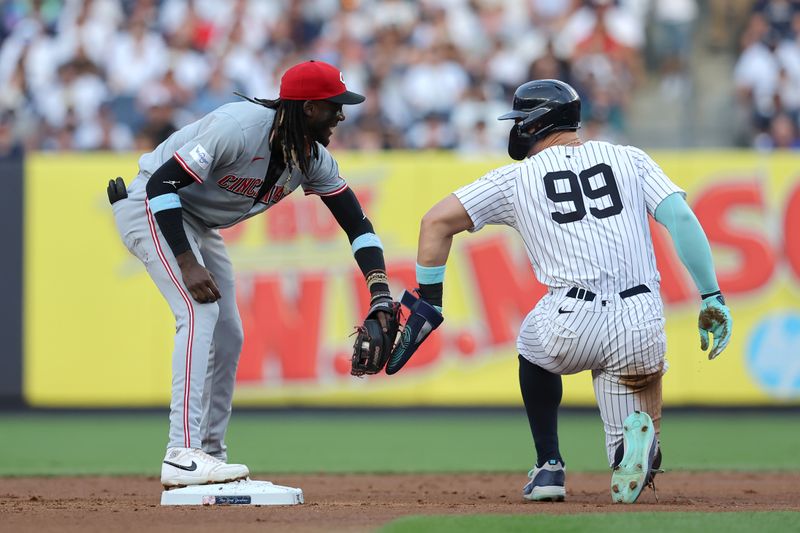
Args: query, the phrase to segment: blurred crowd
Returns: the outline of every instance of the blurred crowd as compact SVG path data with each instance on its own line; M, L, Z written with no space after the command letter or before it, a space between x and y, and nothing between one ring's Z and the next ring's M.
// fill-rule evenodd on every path
M268 98L276 97L281 72L296 62L316 58L340 66L349 87L368 96L365 104L346 108L347 118L333 139L339 146L363 150L397 148L449 148L467 152L504 150L508 125L493 119L509 107L514 88L531 78L561 78L575 85L585 101L584 124L590 137L615 139L624 134L627 103L642 74L640 51L645 39L645 17L641 1L461 0L21 0L1 2L0 26L0 136L22 139L26 147L43 150L146 150L164 139L170 132L236 97L233 92Z
M800 148L800 0L760 0L753 2L741 40L741 51L734 69L734 80L742 123L743 143L759 149Z
M340 67L348 87L367 96L365 104L345 108L347 117L333 138L334 147L363 150L445 148L470 154L505 149L509 124L493 120L509 107L515 87L532 78L560 78L575 86L584 101L584 137L625 142L632 95L642 85L648 70L658 76L664 97L678 101L690 91L689 60L699 7L696 0L0 0L0 153L23 148L42 150L149 150L177 129L226 102L237 100L234 91L263 98L276 98L280 76L290 65L309 59L324 60ZM795 144L800 97L796 1L710 0L712 6L741 6L741 17L749 17L743 39L743 53L734 72L738 93L752 111L752 142L784 144L782 129L792 124Z

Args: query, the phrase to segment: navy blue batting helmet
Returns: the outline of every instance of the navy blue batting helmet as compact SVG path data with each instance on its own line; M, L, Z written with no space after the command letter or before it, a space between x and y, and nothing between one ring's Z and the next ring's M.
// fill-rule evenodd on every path
M551 79L530 81L518 87L515 92L511 111L499 117L498 120L520 119L515 126L520 137L532 136L536 141L553 132L569 130L577 130L580 126L580 116L581 108L580 99L575 89L562 81Z

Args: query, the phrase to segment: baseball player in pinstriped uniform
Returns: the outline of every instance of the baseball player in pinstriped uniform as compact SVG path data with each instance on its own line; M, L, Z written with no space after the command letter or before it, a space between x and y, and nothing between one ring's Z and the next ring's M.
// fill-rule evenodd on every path
M320 196L349 238L355 258L364 275L373 299L369 315L385 326L386 311L393 309L380 241L355 196L339 173L338 165L326 148L336 125L345 118L341 105L363 103L364 97L347 90L339 70L323 62L309 61L290 68L282 77L278 100L249 100L227 104L179 130L139 160L139 174L127 190L121 178L109 182L108 192L118 229L126 247L143 262L176 317L176 332L172 363L173 377L168 449L162 465L161 480L165 488L237 480L250 475L247 466L228 463L224 439L230 416L236 370L243 340L242 323L237 309L233 270L219 231L267 210L296 189Z
M590 370L605 431L608 460L613 469L611 489L613 501L632 503L652 480L662 461L659 445L662 376L667 369L663 306L659 293L659 281L648 222L648 213L667 228L682 261L691 274L701 296L699 327L702 349L708 349L710 331L714 337L709 359L716 357L729 343L732 321L717 283L708 240L679 187L672 183L653 160L640 149L601 142L582 142L577 133L580 123L580 99L572 87L558 80L535 80L522 85L516 90L512 111L499 118L515 120L509 136L509 155L518 162L492 171L449 196L430 209L421 222L417 263L418 300L406 292L401 300L413 310L388 365L395 373L442 320L442 292L445 265L454 235L463 231L477 231L487 224L509 225L520 233L537 277L549 290L523 321L518 339L520 386L538 457L522 495L528 500L563 500L565 496L565 469L558 445L557 412L562 396L561 375Z

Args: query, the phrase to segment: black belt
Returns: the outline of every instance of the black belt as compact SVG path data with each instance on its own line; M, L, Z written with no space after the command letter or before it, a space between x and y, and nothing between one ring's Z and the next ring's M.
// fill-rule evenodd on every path
M585 289L574 287L567 292L566 296L591 302L595 299L596 294ZM623 299L636 295L651 292L647 285L641 284L623 291L618 294Z

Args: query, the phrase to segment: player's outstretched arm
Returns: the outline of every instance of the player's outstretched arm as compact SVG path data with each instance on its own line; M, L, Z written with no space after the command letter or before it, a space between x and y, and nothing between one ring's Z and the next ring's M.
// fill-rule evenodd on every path
M455 195L451 194L433 206L423 217L421 222L418 246L417 263L423 266L442 266L446 263L452 243L453 236L473 227L473 223L464 207Z
M399 304L394 301L390 293L384 260L382 243L374 232L372 224L364 213L357 198L351 189L347 188L340 193L330 196L323 196L322 199L348 237L356 261L363 274L371 295L370 308L363 323L358 326L351 365L351 374L357 376L368 374L374 374L383 370L392 348L399 329Z
M376 234L370 221L364 212L356 196L350 188L346 188L341 192L334 195L321 197L324 202L348 237L354 257L365 278L371 297L371 309L369 314L376 314L385 332L387 328L387 322L391 313L392 301L386 271L382 242Z
M392 352L386 367L387 374L394 374L402 368L428 336L443 322L442 309L443 286L445 267L454 235L473 227L473 223L463 206L455 195L449 195L430 209L423 217L420 227L416 273L420 299L405 291L400 302L410 309L410 314L404 326L400 339Z
M698 322L702 351L709 348L709 332L713 337L713 345L708 356L711 360L719 355L729 343L732 326L732 317L719 288L714 268L710 246L701 225L681 194L676 193L669 196L660 203L655 211L655 219L668 229L679 257L691 275L701 295L701 307Z

